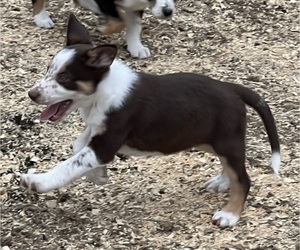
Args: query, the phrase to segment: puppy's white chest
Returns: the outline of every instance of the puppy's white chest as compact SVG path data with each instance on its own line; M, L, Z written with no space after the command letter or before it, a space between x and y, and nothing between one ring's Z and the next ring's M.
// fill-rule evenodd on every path
M106 116L104 110L96 109L98 108L94 107L92 108L84 109L80 109L80 114L87 126L92 127L102 127L106 118Z

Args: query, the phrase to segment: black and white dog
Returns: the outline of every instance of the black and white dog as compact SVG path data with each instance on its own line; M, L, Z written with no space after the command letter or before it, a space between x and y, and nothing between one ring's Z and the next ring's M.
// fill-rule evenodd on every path
M142 18L143 12L147 7L151 8L153 16L162 19L170 18L175 12L175 7L174 0L73 0L76 4L96 14L102 14L106 16L107 20L107 24L99 29L105 34L119 32L126 28L126 34L125 36L127 44L127 48L132 57L141 58L146 58L150 56L150 52L148 48L142 45L140 35L141 37L142 25ZM47 28L52 28L54 24L45 9L45 0L33 0L33 10L34 20L37 26Z
M50 64L46 76L29 91L29 96L34 102L48 106L41 114L41 120L60 121L78 108L87 127L73 145L74 155L45 173L35 174L24 174L21 178L21 185L31 191L41 193L60 188L84 176L99 184L105 184L108 179L105 165L112 161L117 152L130 155L166 155L195 147L216 154L222 163L223 169L221 173L206 182L206 187L222 192L230 189L229 203L220 211L216 212L213 217L213 223L223 227L236 225L240 217L250 186L250 181L245 168L246 104L254 108L262 118L269 138L272 150L272 169L278 175L280 160L280 147L275 122L268 105L257 93L240 85L219 81L193 73L178 73L159 76L136 72L115 58L118 49L112 45L93 46L89 35L81 36L89 33L72 13L68 19L67 46L56 54Z

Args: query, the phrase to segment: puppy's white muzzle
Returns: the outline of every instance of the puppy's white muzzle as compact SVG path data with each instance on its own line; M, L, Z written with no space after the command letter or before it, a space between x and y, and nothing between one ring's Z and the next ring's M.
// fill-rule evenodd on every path
M153 7L152 8L152 14L156 17L161 19L165 19L171 17L175 12L176 11L174 1L172 0L157 0Z

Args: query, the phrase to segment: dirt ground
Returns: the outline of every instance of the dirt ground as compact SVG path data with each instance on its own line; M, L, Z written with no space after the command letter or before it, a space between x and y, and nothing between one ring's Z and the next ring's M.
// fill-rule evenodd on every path
M298 249L299 223L299 16L299 5L297 1L257 0L177 0L178 11L171 21L163 21L153 18L148 10L144 19L143 42L151 48L152 56L145 60L131 59L126 51L123 35L104 36L97 30L98 19L90 13L74 7L70 1L50 1L49 11L56 25L54 29L49 30L37 28L32 21L30 1L1 0L1 159L1 250L15 249L53 250L58 249L137 249L141 250L190 249ZM74 11L90 31L96 44L111 43L119 45L119 57L138 70L157 74L180 71L198 72L219 79L243 84L259 92L268 101L278 126L282 151L282 163L279 178L274 177L269 165L270 147L263 125L258 115L250 109L248 113L247 148L247 169L253 183L241 220L235 228L220 229L210 223L212 214L223 206L228 198L228 194L217 194L202 187L206 180L220 171L219 162L214 156L194 150L166 157L117 158L109 167L109 184L102 186L97 186L82 180L60 190L40 195L28 195L19 186L20 175L29 171L44 172L71 155L70 145L84 127L77 113L73 114L61 124L40 123L38 119L42 108L32 103L27 96L27 91L45 72L50 59L63 45L64 41L67 15L69 11Z

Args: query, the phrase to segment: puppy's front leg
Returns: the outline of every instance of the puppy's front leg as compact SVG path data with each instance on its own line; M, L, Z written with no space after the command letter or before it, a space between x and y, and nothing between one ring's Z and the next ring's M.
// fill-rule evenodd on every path
M75 154L79 152L81 150L86 146L88 145L91 135L91 127L87 126L86 128L74 142L72 146L73 152L73 154Z
M24 174L21 178L20 182L22 186L30 191L41 193L60 188L72 182L85 175L88 171L92 170L97 169L99 175L99 168L103 168L102 180L102 184L108 179L105 166L99 162L94 151L90 147L86 146L81 150L73 156L67 160L59 164L47 173L37 174Z
M142 45L140 35L141 37L142 25L141 12L135 12L127 11L124 13L124 17L126 24L126 35L127 49L131 55L132 57L141 58L146 58L150 56L150 50L146 47Z
M102 166L94 169L93 169L87 172L85 175L88 181L93 182L95 184L99 185L103 185L107 183L108 179L107 170L105 165Z
M54 23L53 22L49 16L45 8L45 0L32 0L33 6L33 11L34 21L36 24L38 26L42 28L50 28L54 27Z
M106 167L102 166L88 171L85 175L88 181L90 181L96 184L101 185L106 184L108 178L107 173ZM87 146L91 138L92 132L92 128L88 125L83 132L80 135L74 142L72 146L74 155L76 154L86 146Z

